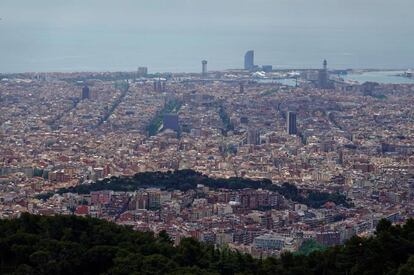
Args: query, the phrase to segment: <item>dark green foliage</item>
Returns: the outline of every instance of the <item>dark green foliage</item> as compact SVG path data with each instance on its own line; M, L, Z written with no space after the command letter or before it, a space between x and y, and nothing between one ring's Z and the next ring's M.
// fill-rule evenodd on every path
M42 177L43 175L43 169L35 168L33 170L33 176L36 177Z
M164 229L163 231L161 231L158 235L158 240L161 242L163 242L167 244L173 244L173 242L170 237Z
M384 100L387 99L387 96L383 94L380 94L372 96L378 99Z
M108 120L108 118L112 115L115 110L119 105L125 97L127 95L129 88L129 84L127 80L126 81L116 82L115 84L115 88L121 90L121 95L114 101L110 107L105 110L105 114L101 117L96 127L98 127Z
M265 91L260 94L262 96L268 96L278 93L280 90L276 88L272 88L274 89L270 89Z
M270 191L277 192L286 198L309 206L315 208L321 208L326 202L331 201L338 205L342 205L346 207L350 206L345 196L340 194L312 191L307 194L292 184L284 183L282 186L274 184L269 179L255 180L244 178L231 178L227 179L215 178L210 178L198 172L191 170L177 170L173 172L145 172L136 174L132 177L113 177L109 179L104 179L89 185L81 185L65 189L61 189L57 192L60 194L71 192L72 193L87 194L93 191L107 190L120 191L134 191L140 188L158 187L163 189L172 190L180 190L185 191L196 188L197 184L202 184L211 188L216 189L222 188L227 189L238 190L246 188L270 190ZM39 199L47 199L52 194L43 194L38 196Z
M338 205L342 205L346 207L350 207L351 205L347 200L345 196L338 193L329 193L316 191L312 191L308 192L307 196L304 196L301 191L294 185L289 183L285 183L280 187L274 185L267 189L276 191L283 195L286 198L309 206L315 208L319 208L323 206L327 202L333 202Z
M222 121L224 126L224 130L225 132L234 130L234 125L231 123L230 118L226 111L225 112L225 108L221 105L219 108L219 114L220 118Z
M53 196L55 194L52 192L46 192L48 193L43 193L36 196L36 198L42 200L46 200Z
M313 252L322 251L326 249L326 247L325 247L314 240L312 239L311 239L303 242L303 243L300 247L297 253L298 255L302 255L300 254L307 256Z
M70 216L59 216L49 217L24 214L18 220L0 220L0 274L178 274L265 274L398 274L402 275L414 274L414 220L408 220L404 226L381 227L374 237L366 238L354 237L343 246L332 247L324 251L314 251L308 256L285 253L278 259L274 258L255 259L250 256L224 248L219 250L210 245L188 238L182 240L179 246L174 247L164 231L156 238L150 233L137 232L127 227L119 226L103 220Z
M159 129L162 123L163 117L164 114L171 113L176 113L180 109L182 104L180 101L172 100L167 103L162 110L160 110L147 126L146 129L150 137L151 136L156 135L159 131Z
M377 233L385 232L389 230L390 230L391 226L392 228L392 223L389 221L385 219L382 219L377 225L376 229Z
M414 274L414 256L410 256L410 257L407 262L407 263L401 266L398 271L398 275L410 275Z

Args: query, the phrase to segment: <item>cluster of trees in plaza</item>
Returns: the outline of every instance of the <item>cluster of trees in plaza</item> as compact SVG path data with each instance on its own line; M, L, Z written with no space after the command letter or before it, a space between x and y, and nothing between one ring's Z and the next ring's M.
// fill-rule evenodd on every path
M199 183L213 189L222 189L238 190L247 188L268 190L277 192L286 198L309 206L315 208L320 208L327 202L333 202L338 205L349 207L350 205L345 196L341 194L316 191L306 191L298 189L295 185L288 183L284 183L280 185L273 184L271 180L267 179L254 180L246 178L231 178L227 179L221 178L212 178L190 169L184 169L171 172L148 172L138 173L131 177L114 177L103 179L91 184L86 184L58 190L58 194L69 193L87 194L93 191L109 190L118 191L133 191L142 188L156 187L168 190L178 190L185 191L196 188ZM53 194L45 194L38 197L45 200Z
M163 109L159 111L146 127L146 130L150 136L156 135L159 131L162 123L163 121L163 116L168 113L176 113L181 108L182 102L175 100L170 100L170 101L166 103Z
M108 120L115 110L123 100L127 94L129 89L129 82L127 81L119 81L114 84L114 86L115 88L121 90L121 95L114 101L110 107L105 109L105 114L100 118L98 123L96 127L98 127Z
M222 120L224 127L224 131L226 132L234 130L234 126L231 121L230 118L223 105L220 105L219 110L219 115L221 120Z
M169 236L163 231L157 236L149 232L138 232L126 227L102 220L72 216L37 216L23 213L19 219L0 220L0 274L175 274L316 274L396 274L401 275L414 274L414 220L409 220L403 226L392 226L390 222L383 220L379 223L375 235L369 238L354 237L344 245L313 252L306 256L302 254L283 253L280 258L271 257L255 259L250 255L224 248L215 248L212 244L202 243L190 238L182 239L179 245L174 246Z

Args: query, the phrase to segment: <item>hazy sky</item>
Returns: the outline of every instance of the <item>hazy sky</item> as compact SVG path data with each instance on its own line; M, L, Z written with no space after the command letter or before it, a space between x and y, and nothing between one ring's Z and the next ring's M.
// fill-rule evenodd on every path
M87 48L98 45L104 49L108 46L113 50L116 45L109 41L120 39L119 33L129 33L140 34L142 38L147 32L152 35L179 34L169 37L172 49L190 47L187 52L200 48L197 53L214 59L214 52L201 49L204 45L210 43L213 35L229 36L239 34L246 39L227 45L240 52L250 48L246 37L262 34L262 38L252 38L252 47L261 48L264 43L271 43L264 37L281 35L285 39L292 39L291 44L306 43L309 32L325 39L311 42L327 44L326 50L333 50L345 44L358 44L367 49L377 44L384 44L383 48L377 50L378 56L385 55L393 49L407 55L413 47L414 21L413 17L414 0L7 0L0 0L0 49L3 55L7 55L0 67L0 71L55 69L60 71L60 65L47 66L53 60L38 62L35 58L44 59L50 56L57 59L75 55L86 56L90 53ZM155 54L148 50L153 46L160 52L170 46L163 40L157 40L153 37L147 37L147 43L143 45L124 35L119 50L124 50L127 44L147 53L141 57L147 64ZM187 39L191 42L193 34L211 36L207 39L180 45L177 40ZM217 54L222 64L216 67L232 65L230 60L225 60L226 56ZM226 48L226 44L230 44L230 38L223 37L223 41L219 46L217 41L212 41L214 45ZM85 69L92 68L99 69L100 63L92 67L93 60L85 60ZM116 68L132 67L119 59ZM277 57L274 62L289 65L287 61ZM347 39L339 40L341 30L351 41ZM339 66L348 64L346 60L335 63ZM266 59L272 61L270 57L272 53L266 52ZM296 50L302 52L308 50L304 46ZM385 61L371 66L388 65ZM274 51L278 51L276 42L272 46ZM411 64L412 56L406 56L411 60L402 66ZM31 56L32 64L25 62ZM292 37L285 36L286 29ZM164 66L156 61L154 66ZM153 45L157 41L164 46ZM349 64L352 65L356 62L351 60ZM292 61L292 65L301 63ZM285 42L285 49L290 46ZM344 45L342 51L347 52ZM80 41L77 44L70 41ZM303 64L311 63L305 60ZM366 34L367 45L364 40ZM301 38L295 41L295 37ZM231 54L229 49L227 55Z
M4 20L3 24L20 25L30 24L41 27L65 27L69 28L89 25L103 27L111 26L120 27L142 27L174 29L178 27L208 29L219 27L228 28L235 26L258 26L266 28L277 26L295 26L324 27L328 24L339 27L343 26L376 27L382 26L389 27L414 27L414 22L412 18L414 7L414 1L410 0L35 0L1 0L0 13Z

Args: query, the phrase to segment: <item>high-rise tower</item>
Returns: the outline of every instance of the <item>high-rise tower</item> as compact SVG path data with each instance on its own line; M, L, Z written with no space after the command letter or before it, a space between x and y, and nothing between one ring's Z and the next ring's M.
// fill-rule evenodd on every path
M328 89L329 87L329 81L327 65L327 61L326 58L323 62L323 67L320 71L319 69L318 82L318 84L319 88L324 89Z
M244 57L244 69L247 70L253 70L254 66L254 51L252 50L248 50L250 51L247 51Z
M296 117L296 113L294 112L290 112L290 110L287 114L287 133L290 135L296 135L297 133Z
M260 143L260 131L257 129L249 129L247 135L247 143L253 145L259 145Z
M90 97L90 90L88 86L86 84L82 89L81 99L83 100L85 99L89 99Z
M207 75L207 60L202 60L202 75L205 76Z

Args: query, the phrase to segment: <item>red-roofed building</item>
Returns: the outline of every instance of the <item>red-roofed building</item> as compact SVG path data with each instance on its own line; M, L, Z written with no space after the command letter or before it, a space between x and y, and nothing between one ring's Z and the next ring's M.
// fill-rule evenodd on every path
M76 214L74 215L81 216L85 216L89 215L89 207L86 205L82 205L77 207L74 213Z

